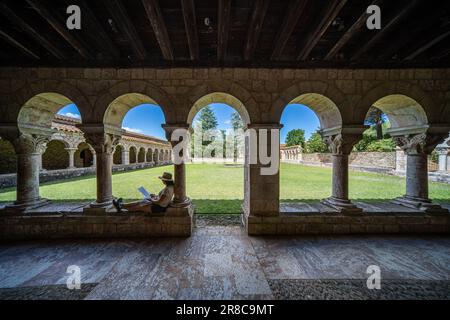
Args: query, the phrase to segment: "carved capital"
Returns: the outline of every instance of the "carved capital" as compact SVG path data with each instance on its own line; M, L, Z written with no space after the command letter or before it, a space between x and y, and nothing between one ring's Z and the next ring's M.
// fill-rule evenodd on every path
M333 155L348 155L352 152L353 147L360 139L361 135L353 134L336 134L338 135L325 136L323 139L326 144L327 144L330 151Z
M34 134L22 133L17 138L11 141L14 147L17 154L42 154L45 152L47 145L50 140L50 136L38 135Z
M92 146L96 153L106 153L111 154L114 152L115 148L119 143L121 139L121 136L116 134L101 132L93 132L91 133L85 133L85 138L88 143Z
M394 136L393 138L395 143L408 155L426 154L429 155L436 147L439 144L445 139L446 135L440 134L420 133L422 134L414 134L402 136Z

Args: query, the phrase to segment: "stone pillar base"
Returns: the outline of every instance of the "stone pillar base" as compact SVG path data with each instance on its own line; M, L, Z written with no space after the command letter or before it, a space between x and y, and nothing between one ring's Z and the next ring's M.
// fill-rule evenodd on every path
M172 203L167 209L165 213L165 216L179 217L186 216L193 216L195 207L194 206L189 198L188 198L182 203Z
M10 205L8 205L3 209L5 213L12 213L10 214L19 213L25 213L26 211L42 207L50 203L49 199L41 198L39 200L31 201L33 202L28 202L18 203L16 202Z
M427 199L416 198L407 196L403 196L403 197L398 198L391 201L391 203L414 209L418 209L424 212L429 213L447 213L450 212L446 209L437 204L433 204L431 200Z
M349 200L341 199L333 197L331 197L321 201L321 203L332 208L336 209L339 213L349 215L355 215L362 214L363 210L355 205Z

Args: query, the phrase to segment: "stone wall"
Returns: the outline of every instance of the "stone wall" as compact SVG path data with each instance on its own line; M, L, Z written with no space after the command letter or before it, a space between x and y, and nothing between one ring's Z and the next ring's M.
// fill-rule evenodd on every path
M400 234L417 233L421 234L430 233L439 233L446 234L450 233L450 215L435 215L404 213L396 213L392 212L388 214L372 213L366 213L360 216L349 216L326 214L304 214L295 216L283 214L277 217L250 217L244 218L248 234L253 236L276 235L300 235L304 234L308 235L323 234L391 234L402 233Z
M350 154L349 163L350 167L355 170L356 170L385 173L392 173L396 167L396 152L354 152ZM332 158L331 153L317 153L307 154L302 154L302 160L298 162L305 165L318 166L331 166Z
M0 217L0 240L22 240L41 239L86 238L90 239L97 238L120 238L124 237L131 238L141 238L168 236L177 237L187 237L191 235L193 226L193 216L180 217L160 216L150 216L142 214L138 214L94 216L85 216L81 214L67 213L69 214L48 214L42 213L37 216L4 216Z
M236 107L242 109L244 105L252 123L268 123L279 122L284 106L300 96L309 93L321 94L333 101L339 110L344 125L363 124L368 110L379 99L391 94L405 95L415 100L424 108L429 123L450 123L450 97L448 93L450 89L450 69L401 69L397 70L381 69L306 69L182 68L153 69L149 68L119 69L108 68L0 68L0 104L8 109L4 123L16 123L19 110L34 95L44 92L56 92L69 98L78 106L83 120L87 123L103 123L105 112L112 101L123 94L137 92L147 95L162 107L167 123L187 123L191 108L197 101L208 94L220 92L231 95L243 104ZM335 114L323 114L324 119L332 121L329 117Z

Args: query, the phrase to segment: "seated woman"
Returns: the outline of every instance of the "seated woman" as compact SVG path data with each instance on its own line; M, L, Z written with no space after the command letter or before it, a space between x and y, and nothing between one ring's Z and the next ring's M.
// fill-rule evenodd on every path
M123 203L122 197L117 200L113 200L113 204L119 213L124 209L130 212L160 213L165 212L167 208L171 202L174 195L174 183L172 178L172 174L164 172L162 176L158 178L165 184L165 188L157 195L150 195L150 197L140 201L133 202L127 203Z

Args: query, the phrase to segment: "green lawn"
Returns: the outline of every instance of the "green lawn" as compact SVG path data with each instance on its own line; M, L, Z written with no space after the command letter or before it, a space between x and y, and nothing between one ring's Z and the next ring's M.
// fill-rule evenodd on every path
M243 197L243 168L217 164L215 165L189 164L187 168L187 192L196 205L198 213L239 213ZM329 196L331 191L331 169L327 168L309 167L287 164L281 164L281 201L318 200ZM391 199L404 194L405 178L368 173L350 172L350 198L369 201ZM172 166L122 173L113 174L113 187L114 195L128 200L141 198L140 194L136 189L141 185L145 187L151 192L156 193L163 186L157 178L163 171L172 172ZM95 198L95 177L85 177L54 183L46 183L41 186L41 196L56 200L89 200ZM439 183L430 183L430 197L440 201L450 201L450 185ZM0 201L11 201L15 199L15 189L5 189L0 191Z

